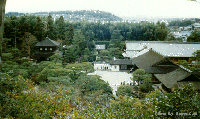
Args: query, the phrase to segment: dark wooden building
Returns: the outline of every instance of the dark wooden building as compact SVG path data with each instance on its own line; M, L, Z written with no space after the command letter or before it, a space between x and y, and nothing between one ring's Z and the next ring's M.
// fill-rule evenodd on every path
M37 43L35 46L36 46L38 50L33 56L35 60L36 58L37 62L44 61L48 61L50 56L54 55L55 53L59 53L59 49L60 43L56 41L52 40L51 39L47 37L46 39L42 41Z

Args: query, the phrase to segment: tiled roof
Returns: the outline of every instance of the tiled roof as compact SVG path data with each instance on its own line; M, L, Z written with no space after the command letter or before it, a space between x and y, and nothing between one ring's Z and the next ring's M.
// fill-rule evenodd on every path
M126 53L124 53L124 56L132 58L139 53L136 49L142 46L145 47L147 47L147 49L152 48L157 52L158 52L165 56L172 57L192 57L192 53L198 50L200 50L200 42L192 43L186 43L170 42L166 42L150 41L126 41Z
M182 80L186 78L191 75L190 73L180 68L179 68L175 70L166 74L154 74L155 77L160 81L168 88L173 88L173 87L177 82Z
M134 64L140 69L144 69L146 73L150 73L152 74L168 88L173 88L175 84L180 81L180 82L185 81L200 81L197 76L194 75L191 71L187 69L182 66L180 66L171 61L169 58L162 55L151 49L150 50L146 50L146 52L143 52L143 55L140 51L141 54L134 58L133 59Z
M124 65L122 64L127 65L133 65L132 60L126 60L120 59L122 60L112 60L110 61L110 65Z
M160 61L165 59L165 57L164 57L161 55L160 55L157 53L151 50L147 50L149 51L142 54L137 57L133 58L134 65L135 63L137 67L141 69L147 70L148 69L154 64Z
M46 37L46 39L42 41L37 43L35 46L59 46L61 44L59 42L49 39L51 38Z

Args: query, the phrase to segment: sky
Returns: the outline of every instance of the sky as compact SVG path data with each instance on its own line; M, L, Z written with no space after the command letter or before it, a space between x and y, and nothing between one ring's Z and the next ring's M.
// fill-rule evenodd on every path
M113 14L120 17L127 17L148 18L200 18L200 0L196 0L199 2L190 1L186 0L7 0L6 7L6 13L9 12L21 12L25 13L42 12L56 11L77 10L98 10L112 13Z

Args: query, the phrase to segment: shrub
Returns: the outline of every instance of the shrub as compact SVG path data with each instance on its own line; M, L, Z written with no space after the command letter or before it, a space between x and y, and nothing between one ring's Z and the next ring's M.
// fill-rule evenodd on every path
M147 98L146 104L154 111L155 115L159 117L158 112L163 113L167 114L166 115L165 117L176 118L196 118L200 116L198 115L191 115L197 113L200 111L200 104L199 100L200 100L199 94L195 91L193 85L191 84L187 84L189 85L183 85L180 89L176 89L172 91L174 92L167 94L163 94L159 91L157 90L148 95ZM186 115L178 115L181 113L186 113Z
M133 87L128 85L121 85L121 86L117 88L117 92L116 95L119 96L134 96L133 93Z
M81 90L83 95L84 94L90 92L96 91L98 90L102 90L102 94L103 93L111 95L112 93L111 86L110 88L109 84L104 81L100 79L99 79L98 75L97 77L95 76L91 76L92 75L88 76L80 76L76 82L77 88L78 86Z
M38 77L37 77L35 82L38 83L43 81L48 82L49 82L48 78L51 77L66 76L72 71L68 69L58 68L60 69L48 69L44 68L39 74Z

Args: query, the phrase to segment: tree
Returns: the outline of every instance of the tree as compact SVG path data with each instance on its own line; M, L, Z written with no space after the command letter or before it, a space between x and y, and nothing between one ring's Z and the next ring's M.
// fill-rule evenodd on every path
M70 23L68 27L67 28L66 35L65 44L67 45L71 45L73 41L74 33L74 28L72 24Z
M50 60L54 62L55 64L60 60L61 62L62 57L63 56L58 53L53 54L55 55L50 56Z
M51 39L56 39L56 32L55 34L56 30L55 32L55 27L53 19L51 15L50 14L47 18L47 36Z
M33 51L33 47L37 42L37 40L35 36L28 32L26 32L24 36L21 38L22 42L22 47L21 45L22 51L24 56L28 56L30 59L31 53L32 49Z
M197 52L192 53L193 57L192 60L196 60L199 64L200 60L200 50L195 51Z
M152 88L153 85L150 78L143 80L141 86L140 84L139 90L144 93L150 93L148 92L153 91L153 86Z
M123 59L124 58L122 54L124 52L118 47L116 48L110 48L108 49L109 53L109 58L113 58L114 57L118 59Z
M155 114L155 116L159 117L158 113L166 113L166 116L163 117L178 118L198 118L199 116L197 114L200 108L199 105L199 101L200 97L198 93L195 90L193 84L188 84L186 85L181 85L181 87L177 89L174 89L172 93L167 94L163 94L161 91L157 90L147 95L147 99L145 103L148 107L149 108L153 109L153 111ZM187 113L187 115L183 115L179 113Z
M187 39L187 42L200 42L200 31L194 30Z
M185 60L179 60L178 64L181 65L186 68L189 69L189 62L188 62Z
M78 49L77 48L78 54L78 56L82 57L81 56L83 55L83 51L84 51L86 47L87 49L87 43L85 38L81 31L82 30L76 30L74 34L73 41L73 45L77 45Z
M45 30L44 25L40 17L38 15L37 20L34 27L34 34L38 41L42 41L45 37L46 33L45 35Z
M3 39L2 48L2 52L7 52L8 48L10 48L10 45L8 45L9 41L11 41L11 39L5 38Z
M166 39L169 32L168 28L167 28L165 23L163 22L160 23L159 20L156 24L156 40L160 41L164 41Z
M99 76L81 76L77 79L76 83L77 87L79 87L80 88L83 95L87 95L85 94L88 93L93 92L99 90L103 90L102 93L110 95L112 94L111 86L110 88L109 84L102 80L101 80Z
M137 82L138 86L142 83L141 82L145 79L145 70L143 69L138 69L134 72L133 72L132 76L134 77L130 80L134 80L132 81Z
M13 58L13 62L15 62L21 59L22 55L21 51L17 48L12 48L7 51L12 54L14 59Z
M102 61L102 60L107 62L113 58L111 57L110 56L110 52L107 50L101 50L98 56L100 58L96 60L98 60Z
M134 97L133 91L133 87L129 85L121 85L121 86L117 88L117 90L116 95L119 96L130 96Z
M66 24L65 24L64 17L63 16L60 16L60 18L56 21L56 24L57 24L58 37L60 40L65 40ZM62 44L64 44L62 43ZM63 42L63 41L62 41Z
M75 62L79 57L80 59L80 52L78 46L79 45L70 45L72 46L67 46L67 47L63 49L63 63L71 63Z

